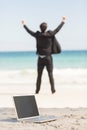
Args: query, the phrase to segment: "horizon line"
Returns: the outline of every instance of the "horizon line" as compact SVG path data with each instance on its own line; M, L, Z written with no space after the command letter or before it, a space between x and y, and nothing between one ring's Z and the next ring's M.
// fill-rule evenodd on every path
M36 50L2 50L4 51L0 51L0 53L3 52L36 52ZM64 49L63 51L62 49L62 53L64 51L87 51L87 49L71 49L73 50L69 49Z

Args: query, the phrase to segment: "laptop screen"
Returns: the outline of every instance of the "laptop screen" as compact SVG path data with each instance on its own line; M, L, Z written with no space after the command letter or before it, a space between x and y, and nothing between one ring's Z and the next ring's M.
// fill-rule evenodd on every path
M36 96L33 95L29 96L15 96L13 97L16 109L17 113L18 119L32 117L40 115L39 114L36 102L35 97Z

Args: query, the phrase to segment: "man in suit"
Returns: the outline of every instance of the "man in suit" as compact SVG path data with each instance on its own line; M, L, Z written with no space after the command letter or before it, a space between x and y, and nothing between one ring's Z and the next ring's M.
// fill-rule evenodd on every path
M29 34L35 38L36 38L37 53L38 55L38 64L37 71L38 73L36 85L36 89L35 93L38 94L40 90L41 83L41 79L44 67L46 67L48 74L51 87L51 90L52 94L56 92L54 84L53 73L53 65L52 54L51 56L52 52L52 40L53 36L55 36L58 31L59 33L59 31L62 27L64 24L66 20L66 19L65 15L62 19L62 20L60 24L57 28L52 31L46 31L47 27L47 23L44 22L40 24L40 30L42 31L37 31L35 32L31 30L26 26L26 22L23 20L22 19L22 23L25 29Z

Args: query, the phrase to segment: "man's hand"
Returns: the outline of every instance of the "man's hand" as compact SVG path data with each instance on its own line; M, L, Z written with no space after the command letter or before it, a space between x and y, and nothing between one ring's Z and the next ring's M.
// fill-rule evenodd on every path
M26 26L26 24L25 20L22 20L23 27L25 24Z
M63 16L62 21L62 22L66 22L66 16Z

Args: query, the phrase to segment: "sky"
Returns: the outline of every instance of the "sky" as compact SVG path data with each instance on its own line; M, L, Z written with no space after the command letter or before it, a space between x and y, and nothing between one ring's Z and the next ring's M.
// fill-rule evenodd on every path
M26 32L21 23L22 19L26 20L26 25L32 30L36 32L37 30L41 30L39 28L40 23L45 22L47 22L48 26L48 30L53 30L59 25L61 21L63 16L66 16L67 18L66 22L62 28L56 35L57 38L60 44L61 44L62 50L87 50L87 4L87 0L0 0L0 51L25 51L36 50L36 40Z

